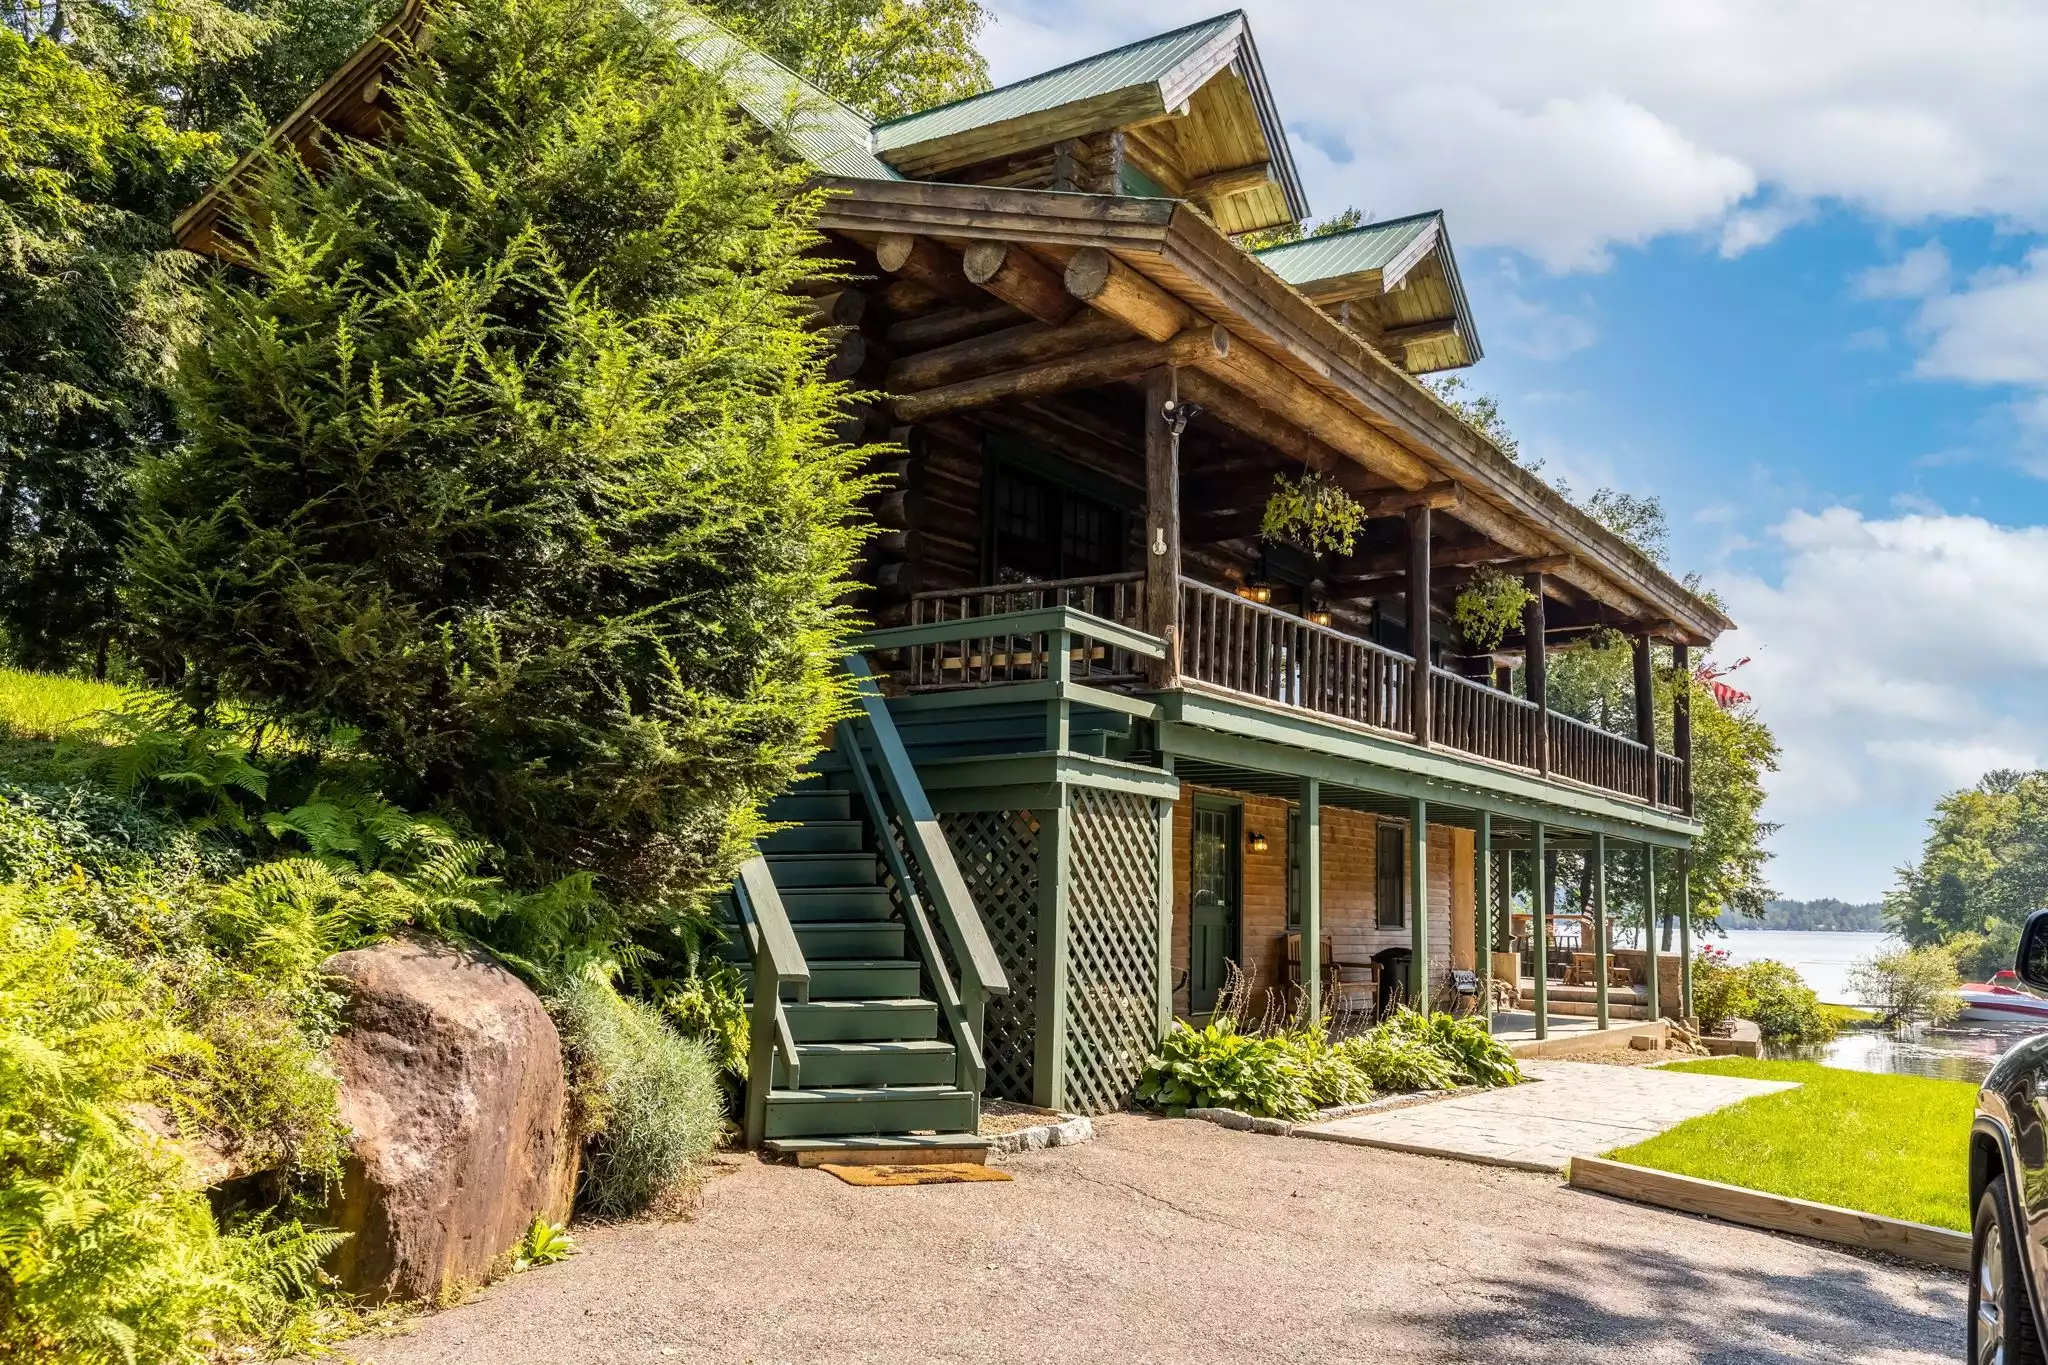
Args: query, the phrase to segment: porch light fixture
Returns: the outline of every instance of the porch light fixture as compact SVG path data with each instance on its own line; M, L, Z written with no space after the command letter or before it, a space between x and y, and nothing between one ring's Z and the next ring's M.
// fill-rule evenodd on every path
M1253 579L1237 589L1237 595L1246 600L1263 605L1271 603L1272 591L1271 584L1262 579Z
M1269 847L1269 841L1263 833L1251 832L1247 836L1247 845L1250 852L1257 853L1265 853Z
M1333 614L1327 605L1318 603L1308 614L1307 618L1310 622L1319 626L1330 627L1333 623Z

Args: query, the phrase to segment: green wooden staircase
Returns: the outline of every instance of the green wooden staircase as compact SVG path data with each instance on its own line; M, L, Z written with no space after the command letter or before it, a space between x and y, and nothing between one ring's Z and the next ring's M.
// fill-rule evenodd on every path
M1008 989L993 948L888 715L858 657L848 663L862 686L863 711L838 731L829 772L774 800L765 814L784 828L766 838L725 902L730 921L726 950L749 978L752 1038L745 1128L749 1145L801 1159L827 1159L834 1153L975 1152L987 1146L977 1131L983 1074L982 1023L987 997Z

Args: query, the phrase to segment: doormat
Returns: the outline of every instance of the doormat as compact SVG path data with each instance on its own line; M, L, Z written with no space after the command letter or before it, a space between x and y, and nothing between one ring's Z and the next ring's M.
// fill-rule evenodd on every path
M845 1183L858 1186L887 1187L967 1183L987 1181L1009 1181L1014 1179L1009 1173L983 1165L966 1163L850 1165L834 1163L821 1163L819 1168L829 1172Z

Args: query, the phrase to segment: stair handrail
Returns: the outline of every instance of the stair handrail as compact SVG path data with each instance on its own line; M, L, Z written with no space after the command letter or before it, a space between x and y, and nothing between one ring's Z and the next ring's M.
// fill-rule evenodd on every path
M839 723L839 742L861 795L876 816L878 843L903 896L906 922L931 969L940 1003L954 1032L960 1087L978 1095L985 1075L984 1018L988 997L1009 993L1010 986L996 950L864 656L858 653L847 655L844 665L853 679L859 711L854 719ZM957 986L951 979L909 868L914 860L960 974ZM863 737L870 741L889 806L880 802ZM888 835L885 812L893 807L904 846Z
M758 1148L764 1136L775 1061L778 1050L784 1060L786 1083L792 1090L800 1085L800 1060L782 995L783 985L795 984L798 1003L808 1003L811 974L765 858L758 853L742 866L732 888L734 905L753 952L753 999L750 1019L748 1074L743 1138L748 1148Z

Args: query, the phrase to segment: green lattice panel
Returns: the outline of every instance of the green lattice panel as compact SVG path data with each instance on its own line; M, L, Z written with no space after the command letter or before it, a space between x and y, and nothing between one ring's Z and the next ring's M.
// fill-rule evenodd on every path
M986 1094L1029 1104L1033 1097L1033 1057L1037 1015L1035 990L1038 875L1038 823L1029 812L952 812L940 816L941 825L1009 980L1010 992L991 999L986 1016Z
M1121 1109L1135 1088L1145 1058L1156 1041L1156 1021L1159 926L1158 881L1159 833L1151 798L1078 787L1073 792L1067 967L1068 1021L1065 1056L1068 1107L1091 1114Z

